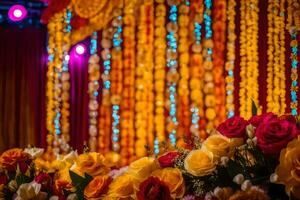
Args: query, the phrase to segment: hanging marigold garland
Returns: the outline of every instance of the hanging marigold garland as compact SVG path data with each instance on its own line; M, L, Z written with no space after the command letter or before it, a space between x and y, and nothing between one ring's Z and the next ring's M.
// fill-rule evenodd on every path
M111 88L112 120L112 150L119 153L120 147L120 106L122 98L123 75L122 71L123 67L122 56L122 30L123 32L122 23L122 9L120 8L118 12L116 10L114 18L112 22L112 25L114 29L113 38L112 43L113 41L113 48L111 53L112 57L111 82Z
M153 36L153 0L146 0L140 7L140 12L138 30L137 56L136 77L136 102L135 106L136 116L136 120L135 124L137 140L135 145L136 147L136 155L139 157L146 155L145 145L150 144L149 141L154 141L153 134L153 99L154 101L153 92L153 65L152 54L153 46L152 48Z
M125 2L124 8L123 27L123 41L124 39L123 48L123 77L124 75L123 84L123 96L121 104L121 119L122 117L121 126L121 149L122 165L125 165L129 163L129 158L134 159L135 131L134 127L135 103L135 61L136 57L135 52L135 29L136 25L135 12L135 8L136 0L132 0L129 2Z
M204 128L205 124L204 115L203 90L203 72L204 74L202 51L202 43L201 36L203 17L203 11L204 9L203 4L203 0L191 0L191 6L190 19L192 23L190 23L190 32L193 43L191 48L190 63L190 84L189 84L191 92L190 93L191 104L190 108L191 112L191 124L190 131L193 135L197 137L202 136L200 137L205 137L205 133ZM200 133L204 133L201 136ZM201 128L203 131L200 131Z
M154 144L154 103L155 105L154 98L154 61L153 56L154 50L153 46L154 38L154 0L150 0L147 4L146 11L147 16L146 21L147 26L146 51L145 58L146 66L145 64L146 74L144 74L144 75L146 83L145 92L146 90L147 100L147 104L146 108L147 112L147 144L152 151Z
M48 149L52 152L52 146L55 153L59 153L60 151L67 152L69 149L67 142L69 139L69 124L68 120L69 112L68 110L69 106L69 93L68 93L70 86L69 82L68 63L69 58L67 54L69 49L69 38L71 29L70 24L71 12L67 9L62 12L56 13L53 17L51 21L48 25L49 36L48 51L49 57L47 77L47 124L48 135L47 137Z
M213 38L212 21L211 14L212 4L212 0L204 0L205 9L204 12L205 37L205 39L203 45L203 54L204 60L203 64L204 68L204 93L205 95L204 100L206 109L205 112L205 116L207 121L206 128L206 129L208 133L213 129L214 125L214 119L216 118L216 114L214 106L215 106L214 86L213 67L212 57L213 53L213 43L212 36Z
M258 5L258 0L241 0L241 21L240 44L240 54L241 60L240 65L241 69L240 74L241 77L239 94L240 106L240 115L247 119L251 117L252 113L252 100L259 108L258 95L258 40L258 14L259 10Z
M102 34L101 45L103 49L101 52L101 56L103 61L103 72L101 76L103 84L102 95L102 100L100 108L99 125L99 151L105 153L109 151L111 142L110 137L109 138L111 131L111 104L110 97L111 79L110 75L111 67L111 51L110 49L112 45L111 42L113 33L113 29L111 28L107 28L102 31Z
M268 6L268 62L267 69L268 73L267 84L267 94L268 92L267 101L267 111L276 113L281 115L285 113L285 106L286 108L285 99L285 36L284 29L285 11L284 7L285 3L285 0L279 0L281 1L274 0L270 0Z
M213 67L214 89L214 98L206 99L206 103L209 107L214 106L217 114L214 120L214 125L215 127L225 120L226 117L225 100L226 97L225 90L224 67L225 55L226 29L226 0L214 0L213 13L212 11L213 22L212 27L213 33L213 39L214 43L212 59L213 59Z
M167 25L167 65L168 69L167 76L167 82L168 108L169 116L167 120L167 131L169 135L169 138L171 145L176 145L177 139L177 128L178 124L177 115L177 84L179 77L177 70L178 66L178 57L177 46L178 33L177 14L178 10L179 0L175 1L168 1L169 7L169 22Z
M286 27L289 32L291 40L290 42L290 46L291 56L290 55L291 63L291 87L290 91L291 101L290 105L291 113L292 115L297 116L298 114L298 110L297 112L298 106L298 68L299 64L298 59L298 51L299 53L297 37L298 33L300 30L300 15L299 6L300 8L299 2L296 1L298 0L288 0L287 3L288 3L287 14L287 25Z
M90 54L88 70L89 76L88 92L89 94L89 136L90 134L89 141L89 146L91 151L96 151L97 149L97 137L98 133L97 126L97 122L99 106L98 100L100 84L99 82L100 76L100 64L99 66L100 59L97 53L97 41L98 37L97 32L94 32L91 37L90 42L91 42L90 47Z
M235 18L236 14L235 10L236 4L235 0L230 0L228 1L227 10L227 19L228 23L227 26L227 54L225 66L226 74L226 80L225 78L226 86L226 109L227 117L229 118L234 116L235 114L234 101L234 75L235 57L236 59L235 52L235 45L236 39L235 28Z
M177 145L182 147L185 143L185 139L188 135L190 124L190 120L189 103L190 105L189 96L190 94L188 82L189 80L189 52L190 44L188 36L189 36L188 30L189 22L190 1L186 0L181 3L178 11L179 15L178 20L179 29L178 33L179 39L178 43L179 61L179 69L180 79L178 85L178 105L177 103L178 111L178 118L179 124L177 132L177 139L178 137Z
M64 20L63 27L64 25L63 43L64 41L63 48L63 60L61 72L61 84L62 90L61 97L62 101L61 108L61 131L62 133L61 138L62 140L61 145L65 152L68 148L65 143L69 142L70 138L69 131L70 133L70 124L69 119L70 113L69 108L70 110L70 105L69 101L70 97L70 81L69 66L68 68L70 57L68 53L70 46L70 40L71 28L72 28L70 23L72 17L72 13L70 9L67 9L64 14Z
M55 106L54 91L55 91L54 84L55 70L54 72L56 62L54 62L55 50L55 33L57 29L57 21L55 20L51 20L48 24L48 35L49 33L48 42L48 60L47 81L47 89L46 93L47 99L47 123L46 125L48 133L47 137L47 141L48 147L47 151L52 151L54 135L55 133L55 128L53 123L54 121L55 114L54 110Z
M165 140L165 123L164 125L165 119L164 105L165 99L164 95L165 87L165 71L166 61L165 57L166 53L165 54L166 48L166 30L165 26L166 22L166 8L164 0L156 0L157 4L155 8L155 33L154 48L155 46L154 52L155 70L154 74L155 84L155 113L154 120L156 137L154 145L154 153L157 154L159 153L159 143Z

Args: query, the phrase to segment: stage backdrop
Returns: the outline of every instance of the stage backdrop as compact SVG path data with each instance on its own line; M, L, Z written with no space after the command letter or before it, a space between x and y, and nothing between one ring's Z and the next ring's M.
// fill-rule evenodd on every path
M8 148L19 146L23 147L29 144L46 147L46 133L45 122L46 118L45 103L46 71L46 64L47 60L46 49L47 34L45 28L38 29L34 28L19 29L15 28L0 28L0 152ZM88 54L80 58L71 60L69 65L71 79L70 116L70 144L75 149L82 150L84 142L88 140L88 80ZM264 113L266 109L266 100L267 90L266 86L267 74L267 1L260 1L259 28L259 43L258 47L259 55L259 100ZM236 39L236 61L235 72L235 108L237 115L239 109L238 94L240 77L239 74L239 41ZM286 102L289 106L290 98L290 68L286 67ZM290 59L289 36L287 33L286 38L286 65L290 67ZM236 32L239 38L239 5L237 5ZM290 108L287 106L286 112L290 112ZM298 42L300 38L298 34ZM298 72L300 76L300 70Z

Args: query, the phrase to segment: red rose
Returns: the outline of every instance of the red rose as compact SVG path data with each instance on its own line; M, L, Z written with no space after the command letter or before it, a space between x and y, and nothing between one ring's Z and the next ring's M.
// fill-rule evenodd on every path
M50 189L51 185L51 178L49 174L44 172L40 172L42 173L38 173L40 174L36 176L34 180L38 183L41 184L43 189Z
M286 147L289 142L298 136L300 132L297 128L296 124L291 122L287 120L281 120L277 118L274 118L270 120L264 120L256 129L255 134L257 138L257 143L258 147L262 150L264 154L277 158L278 158L279 155L281 150Z
M248 123L244 118L237 116L235 116L228 119L217 127L217 131L221 133L223 135L229 138L244 138L246 135L246 127L248 124Z
M140 184L138 193L137 194L137 199L140 200L171 200L170 192L168 188L159 178L151 176Z
M8 183L8 177L4 174L0 174L0 185L4 184L2 185L4 185Z
M158 158L159 163L162 168L171 167L173 167L174 163L174 160L181 155L179 152L175 152L176 151L172 152L168 152L168 153L163 155Z
M265 113L265 114L253 116L250 118L249 123L255 127L258 127L260 123L264 122L262 121L267 121L278 117L272 113Z

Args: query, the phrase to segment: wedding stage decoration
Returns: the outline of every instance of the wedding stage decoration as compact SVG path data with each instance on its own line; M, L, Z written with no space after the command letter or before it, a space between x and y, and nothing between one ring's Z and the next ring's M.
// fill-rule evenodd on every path
M61 153L68 152L71 131L70 119L73 114L70 110L73 101L70 96L72 88L69 66L70 61L81 56L73 52L77 43L90 51L83 54L88 57L87 109L88 133L87 144L90 150L103 153L118 153L124 165L147 154L146 146L154 150L155 155L160 153L159 144L165 140L174 146L189 147L183 140L198 137L204 140L219 123L238 114L248 120L252 115L252 101L258 106L258 113L265 111L280 115L288 112L295 116L298 114L298 44L297 35L300 29L299 3L295 0L270 1L266 3L267 21L268 28L263 36L267 47L267 61L263 67L266 71L266 92L264 105L259 96L260 89L259 78L260 74L259 39L261 35L259 28L260 11L262 4L256 0L230 1L220 0L94 0L89 1L69 0L58 1L51 0L41 19L47 24L49 36L48 49L47 92L47 152ZM289 98L287 92L287 87L291 90ZM290 53L287 57L286 52Z
M83 154L78 155L76 151L72 151L64 155L59 155L51 160L45 157L44 150L39 148L9 149L0 156L0 199L18 199L22 200L37 199L61 200L66 199L111 199L165 200L176 199L190 200L203 199L229 200L252 199L300 199L300 180L299 176L300 162L300 127L298 119L291 115L276 116L272 113L256 115L247 120L239 116L231 117L219 125L207 139L203 140L195 138L189 148L182 148L164 143L160 143L160 152L157 156L152 149L148 149L148 156L140 158L126 166L120 167L119 159L115 159L116 154L109 154L103 155L96 152L91 152L87 149Z

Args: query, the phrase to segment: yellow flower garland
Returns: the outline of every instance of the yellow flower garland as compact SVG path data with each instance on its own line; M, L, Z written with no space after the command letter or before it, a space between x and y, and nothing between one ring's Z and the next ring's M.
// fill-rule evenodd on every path
M271 0L268 5L268 62L267 69L268 73L267 84L267 94L268 92L267 101L267 111L270 112L281 115L285 113L285 106L286 108L285 99L285 49L284 22L285 18L284 16L285 8L284 10L285 0L275 1L276 0Z
M59 153L61 151L67 151L68 147L67 142L69 138L69 124L68 119L69 113L68 109L69 107L68 98L69 100L68 91L70 86L69 81L69 75L67 71L63 72L62 68L63 64L63 59L64 52L68 51L68 45L69 33L63 34L66 23L64 19L67 10L55 14L48 25L49 37L49 48L48 52L50 57L48 62L47 83L47 95L48 100L47 107L47 125L48 135L47 137L48 149L52 151L52 145L54 148L55 153ZM63 132L63 137L60 136Z
M258 76L258 36L258 14L259 10L258 5L258 0L241 0L241 21L240 44L240 55L241 59L240 64L241 69L240 74L241 78L239 95L240 105L240 115L248 120L252 116L252 99L257 106L259 105L258 98L258 84L257 80Z

